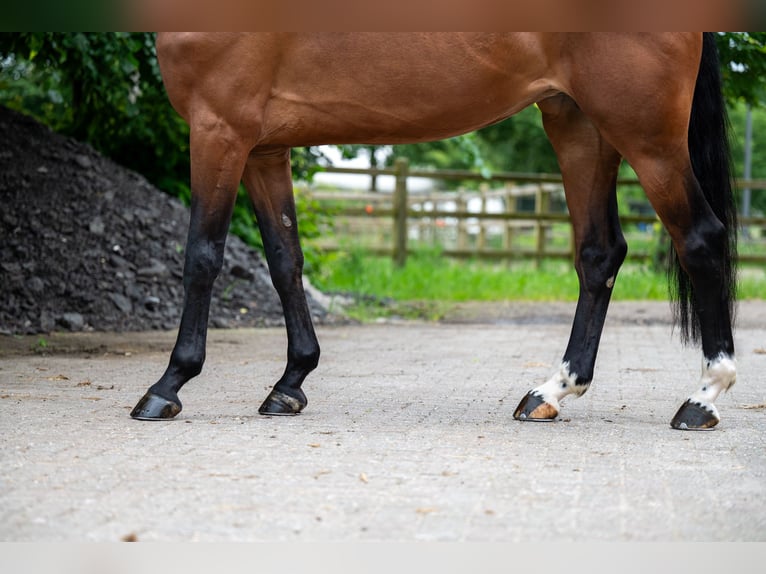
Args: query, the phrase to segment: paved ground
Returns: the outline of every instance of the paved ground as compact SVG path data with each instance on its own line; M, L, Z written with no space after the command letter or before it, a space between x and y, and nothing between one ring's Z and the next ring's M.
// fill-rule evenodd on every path
M44 340L0 338L0 541L116 541L267 540L632 541L766 540L766 340L765 303L743 305L737 337L740 382L717 402L724 420L715 432L673 432L667 424L678 406L696 386L701 361L696 350L682 348L667 326L666 306L650 306L637 324L626 308L615 307L605 330L594 385L582 399L565 401L561 419L551 424L512 421L512 412L525 391L547 378L558 361L569 332L567 306L552 314L528 307L525 312L490 315L465 308L441 324L403 323L319 328L323 354L320 367L305 383L310 405L298 418L262 418L255 411L283 367L285 337L281 329L211 331L207 365L202 375L183 390L184 410L175 422L151 423L130 420L128 411L165 366L172 333L57 335Z

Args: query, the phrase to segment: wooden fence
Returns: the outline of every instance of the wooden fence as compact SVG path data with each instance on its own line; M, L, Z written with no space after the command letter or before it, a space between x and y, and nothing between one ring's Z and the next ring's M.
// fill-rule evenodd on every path
M386 175L395 177L394 192L360 192L305 190L313 200L330 207L338 224L334 234L357 237L372 232L378 239L364 246L372 252L392 255L396 266L404 265L413 241L420 245L438 245L445 256L502 259L532 258L538 263L547 258L573 258L573 246L571 225L563 198L563 184L559 174L497 173L488 178L473 172L454 170L411 170L406 159L399 158L391 169L325 168L325 172L343 174ZM659 220L647 203L637 207L639 212L621 215L620 220L628 236L629 256L634 259L650 259L655 253L649 249L634 249L630 234L643 234L644 241L659 229ZM756 246L740 254L740 261L766 263L766 217L740 218L743 239ZM410 193L407 180L413 177L479 182L479 191ZM739 187L754 190L766 190L766 180L738 181ZM318 241L318 248L330 250L339 249L338 241ZM618 187L639 185L638 180L618 180Z

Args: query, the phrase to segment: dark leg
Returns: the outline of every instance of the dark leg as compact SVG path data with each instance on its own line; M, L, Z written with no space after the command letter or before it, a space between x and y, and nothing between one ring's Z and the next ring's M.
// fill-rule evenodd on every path
M703 354L703 365L699 390L692 394L679 409L671 421L672 428L686 430L701 430L714 428L721 420L714 402L721 393L729 389L736 381L736 365L729 307L729 293L724 275L724 259L726 232L722 222L713 214L696 180L688 167L686 178L677 177L673 184L674 192L670 195L645 185L650 199L670 234L681 265L693 284L694 306L698 321Z
M308 403L301 386L305 378L318 364L320 350L314 330L302 283L303 255L300 247L290 165L290 151L286 148L265 150L254 150L247 162L244 180L254 207L272 280L283 306L288 340L287 363L284 373L259 409L260 414L271 415L297 415Z
M191 143L192 174L191 178L192 200L190 224L186 248L184 275L185 301L176 343L171 355L169 365L160 380L151 387L131 412L131 417L142 420L160 420L174 418L181 410L182 406L177 393L186 382L201 372L205 357L207 326L213 282L221 270L226 237L238 186L248 152L232 134L210 131L203 133L192 132Z
M522 400L514 413L514 419L552 421L558 414L560 401L569 394L581 395L587 390L592 379L600 339L612 290L618 270L624 260L627 248L619 223L615 191L617 172L621 158L617 151L605 141L587 117L581 112L570 98L562 95L540 103L546 131L556 151L564 182L568 206L575 236L575 264L580 286L578 302L569 342L558 371L544 384L530 391Z
M679 122L673 123L659 115L656 125L649 122L632 122L645 131L617 144L638 175L649 199L671 238L683 273L687 274L692 287L691 321L696 322L698 334L692 327L692 340L700 336L703 354L703 365L699 389L682 405L671 421L672 428L687 430L711 429L719 423L720 417L714 403L720 393L730 388L736 381L736 370L730 308L732 287L729 272L727 228L713 211L710 204L693 172L687 147L686 124ZM721 188L711 192L725 193Z

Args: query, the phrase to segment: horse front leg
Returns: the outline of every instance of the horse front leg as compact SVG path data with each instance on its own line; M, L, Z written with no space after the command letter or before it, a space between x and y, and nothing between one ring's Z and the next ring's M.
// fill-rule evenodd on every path
M609 228L612 232L607 243L596 239L597 229L593 227L584 239L576 232L576 267L580 287L579 296L568 345L558 370L547 382L529 392L521 401L514 413L514 419L522 420L552 421L559 414L560 402L568 395L580 396L587 391L593 378L597 353L611 295L618 271L626 255L626 245L619 230L616 203L612 201L609 216L604 220L610 222Z
M220 130L191 130L191 156L192 170L191 179L192 197L190 223L185 253L184 284L185 295L182 316L175 345L167 369L159 380L150 387L131 412L132 418L142 420L158 420L173 419L183 408L177 393L183 385L201 372L205 358L206 340L210 302L213 284L222 267L226 237L239 183L247 154L247 150L234 135Z
M253 204L262 238L272 282L281 300L285 319L288 342L286 367L283 374L259 409L259 413L266 415L294 415L302 411L307 404L307 398L301 387L306 377L317 366L320 352L302 282L303 256L299 241L298 226L291 176L289 147L252 151L246 166L244 180Z
M572 394L579 396L586 392L592 379L601 335L615 279L627 252L627 246L620 228L616 197L616 177L621 158L618 152L604 140L590 121L567 96L560 96L540 103L546 131L556 151L562 173L575 241L575 265L580 285L579 296L569 342L558 370L548 381L530 391L522 398L513 415L515 419L529 421L552 421L559 413L561 400Z

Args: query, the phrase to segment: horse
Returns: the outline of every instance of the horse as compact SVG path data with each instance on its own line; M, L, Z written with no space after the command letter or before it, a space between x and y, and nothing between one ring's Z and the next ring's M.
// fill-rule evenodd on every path
M579 281L579 295L568 344L558 367L548 381L526 392L512 416L520 421L554 421L566 396L580 396L589 389L612 289L628 248L618 218L616 182L620 161L628 161L672 242L669 275L674 324L680 326L681 342L701 344L703 360L699 388L680 406L669 424L676 429L711 429L721 421L714 400L736 382L736 367L732 331L735 295L736 221L718 53L712 33L159 33L155 44L165 89L172 106L190 124L191 209L183 277L185 296L177 338L166 370L137 403L130 416L140 420L170 420L183 409L177 392L201 371L205 357L207 327L212 285L222 266L225 241L239 183L244 182L260 229L271 279L283 305L288 342L286 368L258 410L262 415L296 415L308 404L302 385L321 355L302 284L303 261L291 177L290 148L326 144L401 144L436 140L470 132L512 116L535 103L559 163L574 236L574 265Z

